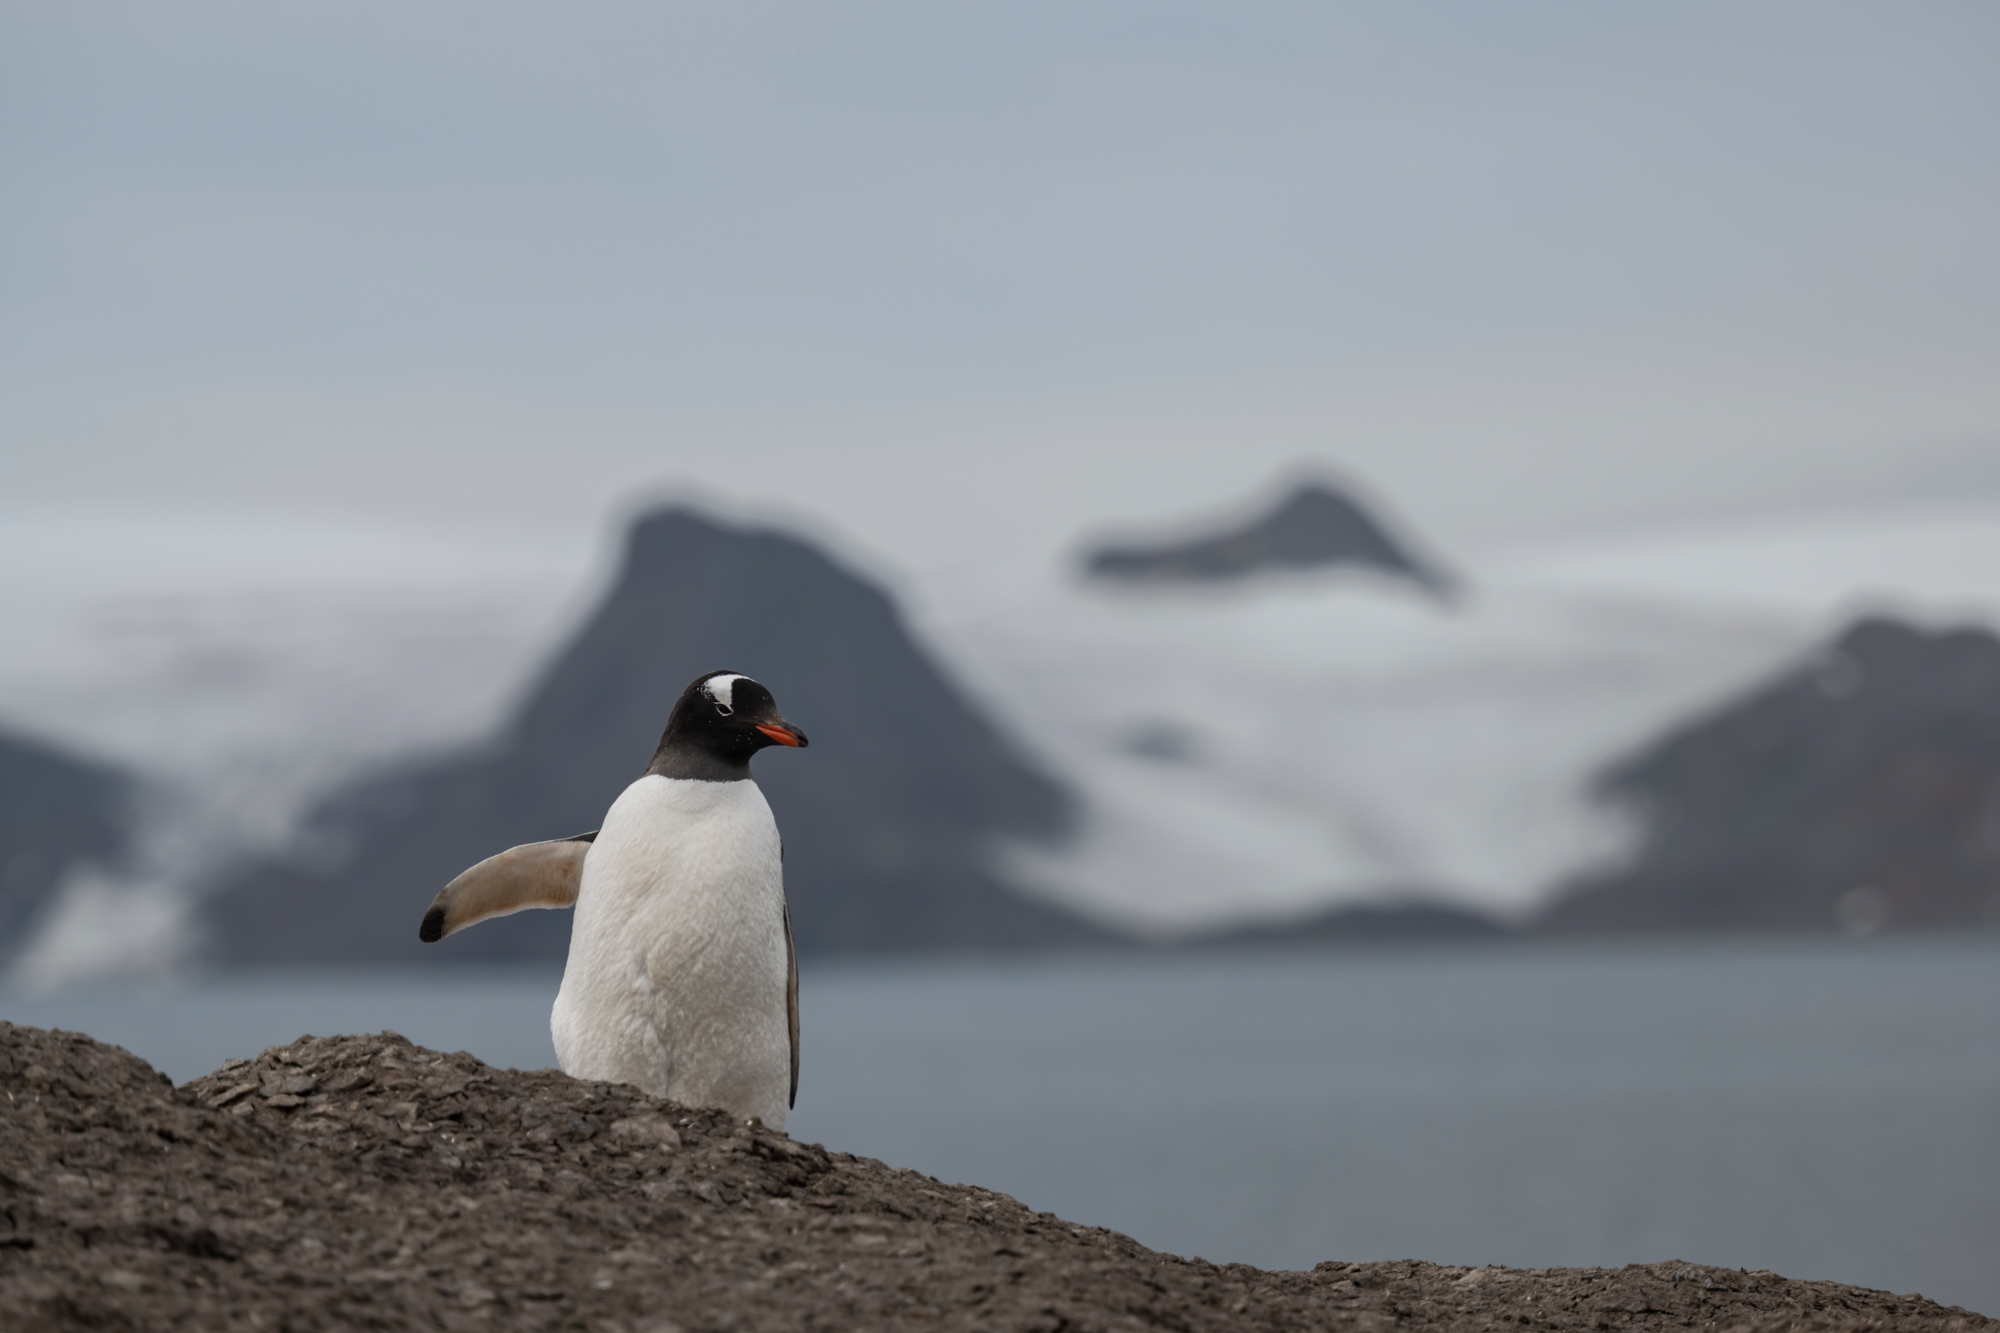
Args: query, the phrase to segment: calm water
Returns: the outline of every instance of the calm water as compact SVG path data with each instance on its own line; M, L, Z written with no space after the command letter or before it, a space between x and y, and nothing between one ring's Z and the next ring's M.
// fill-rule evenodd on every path
M804 983L804 1070L793 1134L939 1176L998 1188L1071 1219L1116 1227L1164 1251L1295 1268L1326 1258L1416 1257L1463 1264L1590 1265L1677 1258L1859 1283L2000 1313L2000 942L1917 941L1851 946L1729 946L1068 959L808 970ZM0 994L0 1017L76 1029L127 1046L180 1080L295 1035L393 1028L422 1043L525 1068L553 1063L545 1021L556 972L232 975L167 986L81 989L44 996Z

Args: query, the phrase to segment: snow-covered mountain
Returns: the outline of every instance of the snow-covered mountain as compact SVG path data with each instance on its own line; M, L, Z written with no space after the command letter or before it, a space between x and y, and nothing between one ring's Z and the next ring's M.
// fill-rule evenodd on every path
M620 791L641 774L685 682L721 666L752 669L815 740L808 755L761 760L757 776L785 832L790 929L801 954L1020 948L1115 942L1069 913L1023 897L994 872L992 849L1004 840L1048 841L1068 828L1072 802L1063 785L1031 767L908 632L891 598L792 533L735 526L683 505L646 513L630 526L617 577L584 623L566 637L513 714L472 744L415 755L346 784L306 814L302 836L276 854L239 860L209 882L200 914L211 957L226 963L371 963L564 957L569 946L569 913L525 912L433 949L415 937L420 906L459 870L513 844L595 828Z
M172 969L190 955L188 886L230 858L286 844L311 801L356 771L402 751L469 738L497 717L571 615L587 555L532 542L374 525L261 518L240 512L132 508L0 510L0 613L10 630L0 645L0 726L121 765L145 778L138 827L116 870L84 866L66 879L15 975L37 985L99 972Z
M1046 894L1118 927L1158 937L1305 914L1344 902L1446 899L1521 920L1580 868L1623 854L1631 832L1585 795L1589 777L1614 758L1764 676L1859 610L1885 609L1932 620L2000 621L2000 510L1977 508L1754 523L1459 554L1472 586L1460 603L1445 607L1392 580L1347 573L1275 575L1222 592L1186 587L1122 591L1049 572L962 589L930 610L936 632L1019 732L1083 793L1083 835L1066 853L1022 856L1015 869Z
M1271 571L1218 586L1126 585L1080 579L1070 552L907 564L894 582L916 629L990 714L1078 797L1080 832L1067 849L1017 849L1005 869L1023 887L1124 931L1164 938L1308 914L1340 903L1444 899L1520 920L1581 867L1622 852L1627 833L1583 794L1600 767L1762 678L1861 610L1889 609L1927 621L2000 624L2000 507L1805 516L1444 551L1466 582L1452 605L1366 570ZM0 605L18 632L0 659L0 714L13 726L141 769L166 790L124 886L80 882L30 962L39 977L164 955L179 886L222 853L278 843L300 808L360 767L492 727L602 583L589 552L361 530L264 527L122 516L0 522Z
M1838 930L1857 937L1885 929L1989 929L2000 924L2000 638L1981 628L1924 629L1887 617L1866 617L1786 670L1619 760L1599 781L1604 798L1633 807L1643 834L1631 857L1571 883L1537 925L1550 932L1717 932Z

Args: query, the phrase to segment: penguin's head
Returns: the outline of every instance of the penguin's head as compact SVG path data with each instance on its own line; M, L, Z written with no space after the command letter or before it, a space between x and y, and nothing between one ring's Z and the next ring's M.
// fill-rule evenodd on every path
M769 690L749 676L729 671L712 671L699 677L686 688L672 711L653 770L675 775L707 767L705 760L732 768L743 767L758 750L774 745L803 748L808 744L806 736L782 717ZM661 759L678 760L662 768Z

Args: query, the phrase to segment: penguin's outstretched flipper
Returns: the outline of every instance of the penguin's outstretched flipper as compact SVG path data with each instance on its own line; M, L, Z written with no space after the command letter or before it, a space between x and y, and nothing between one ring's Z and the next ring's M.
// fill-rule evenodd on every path
M563 908L573 906L577 899L584 860L596 835L595 831L574 838L520 845L490 857L458 875L437 894L422 919L418 937L426 943L435 942L463 928L491 918L533 908Z

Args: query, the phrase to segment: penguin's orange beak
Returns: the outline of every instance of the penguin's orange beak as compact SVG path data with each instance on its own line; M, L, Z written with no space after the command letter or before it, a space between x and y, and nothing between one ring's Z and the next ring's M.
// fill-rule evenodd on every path
M785 723L757 723L754 728L774 742L783 746L802 748L808 745L807 739L803 733Z

